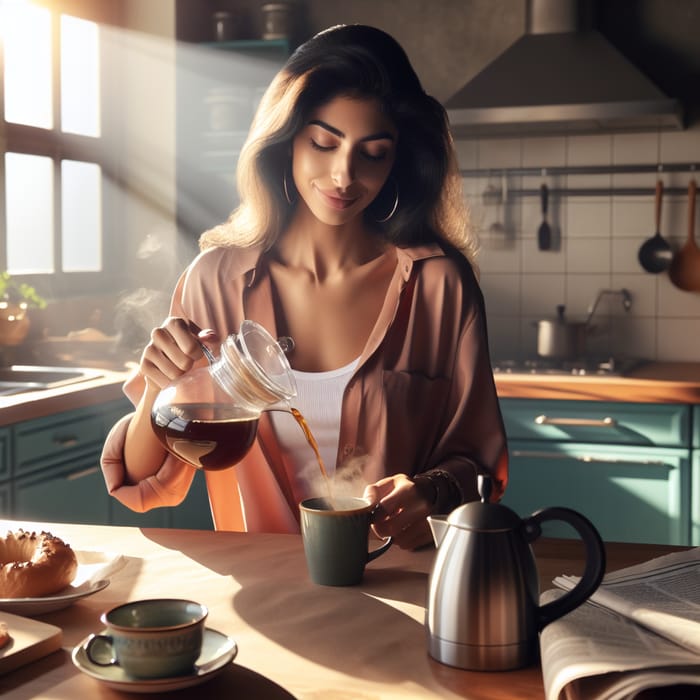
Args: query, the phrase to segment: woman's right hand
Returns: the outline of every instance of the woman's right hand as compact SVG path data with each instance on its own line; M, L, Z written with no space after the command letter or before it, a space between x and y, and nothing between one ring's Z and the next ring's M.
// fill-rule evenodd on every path
M192 322L180 317L169 317L163 324L152 331L150 341L142 353L139 370L149 385L161 389L186 372L199 360L203 358L202 341L215 342L218 338L213 330L202 330Z

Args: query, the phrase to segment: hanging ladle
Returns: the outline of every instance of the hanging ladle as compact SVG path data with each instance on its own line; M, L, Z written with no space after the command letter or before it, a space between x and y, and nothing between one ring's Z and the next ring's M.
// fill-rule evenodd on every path
M640 248L638 254L638 260L643 269L651 273L659 273L665 271L670 266L673 255L670 246L660 233L661 208L662 204L663 188L663 181L659 178L656 183L655 204L655 234L644 242Z
M700 291L700 250L695 240L695 203L697 190L695 180L691 178L688 190L688 237L684 245L674 256L669 269L669 276L672 283L677 287L686 291Z

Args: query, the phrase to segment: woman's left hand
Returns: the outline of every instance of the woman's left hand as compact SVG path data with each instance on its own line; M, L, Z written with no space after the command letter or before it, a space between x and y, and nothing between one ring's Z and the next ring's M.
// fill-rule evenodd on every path
M373 529L380 538L393 537L395 543L404 549L414 549L434 542L426 517L431 514L431 506L425 495L406 474L397 474L380 480L365 487L364 497L378 504L373 521Z

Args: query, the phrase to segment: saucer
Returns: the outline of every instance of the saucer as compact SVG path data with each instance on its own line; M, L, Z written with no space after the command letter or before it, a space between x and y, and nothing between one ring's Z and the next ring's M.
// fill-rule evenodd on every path
M205 628L202 651L191 673L183 676L148 679L135 678L126 674L118 665L102 666L95 664L88 658L85 647L90 637L87 637L74 648L72 654L72 661L78 669L113 689L135 693L152 693L172 691L197 685L204 682L223 670L226 665L234 659L238 651L236 641L210 628ZM106 634L105 629L99 634Z
M60 593L55 595L29 598L0 598L0 610L20 615L37 615L60 610L69 606L79 599L92 595L104 589L111 582L107 579L90 582L86 582L78 586L69 586Z

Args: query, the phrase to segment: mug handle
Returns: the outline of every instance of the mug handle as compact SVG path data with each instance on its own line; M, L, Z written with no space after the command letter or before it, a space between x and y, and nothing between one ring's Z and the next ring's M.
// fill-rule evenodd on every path
M391 545L393 540L391 536L383 540L382 544L375 549L369 552L368 553L367 563L372 561L387 551Z
M97 634L91 634L85 646L85 652L91 662L99 666L108 666L117 664L117 660L114 654L112 638L107 635Z
M581 605L596 591L604 576L606 565L606 555L604 545L599 533L594 526L587 518L576 511L563 507L552 507L539 510L524 520L526 538L530 543L541 535L540 523L554 520L563 521L569 524L578 532L585 546L586 559L584 573L574 588L558 598L538 608L538 629L542 630L545 626Z

